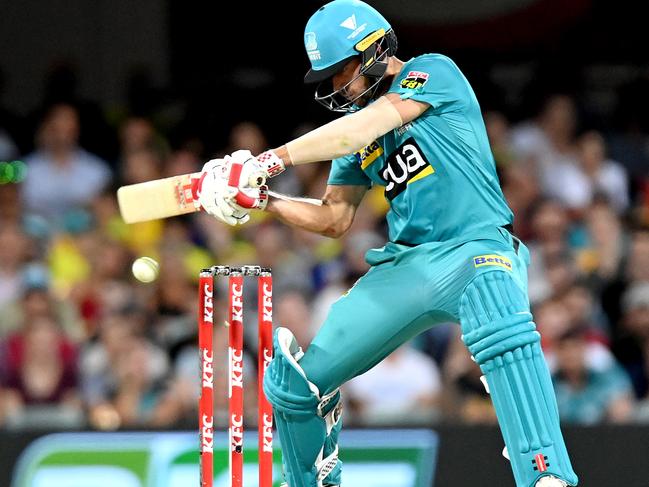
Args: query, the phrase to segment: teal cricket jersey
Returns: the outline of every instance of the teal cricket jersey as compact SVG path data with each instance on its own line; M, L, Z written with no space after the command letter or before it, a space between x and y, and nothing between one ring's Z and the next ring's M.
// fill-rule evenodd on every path
M387 216L390 242L412 245L461 238L478 238L482 229L503 226L513 223L513 216L502 194L478 101L468 81L452 60L440 54L425 54L412 59L406 63L389 88L389 92L399 94L402 99L411 99L429 104L430 108L415 120L386 134L359 152L333 161L328 183L332 185L368 185L377 184L385 187L385 195L390 207Z

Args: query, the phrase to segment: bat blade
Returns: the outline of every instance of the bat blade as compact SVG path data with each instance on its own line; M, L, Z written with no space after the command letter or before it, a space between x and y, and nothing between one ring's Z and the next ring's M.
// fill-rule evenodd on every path
M200 209L195 205L191 189L191 179L200 177L200 173L193 173L119 187L117 195L121 215L126 223L132 223L160 219L195 212Z

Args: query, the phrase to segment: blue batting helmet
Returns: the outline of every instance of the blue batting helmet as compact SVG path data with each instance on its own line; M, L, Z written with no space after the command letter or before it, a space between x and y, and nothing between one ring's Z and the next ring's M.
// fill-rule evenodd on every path
M305 28L304 41L306 51L312 67L305 76L305 82L309 83L322 81L336 74L345 64L351 58L359 55L387 35L393 37L390 24L377 10L360 0L335 0L321 7L311 16ZM391 45L387 44L396 52L396 37ZM395 54L391 51L389 55Z

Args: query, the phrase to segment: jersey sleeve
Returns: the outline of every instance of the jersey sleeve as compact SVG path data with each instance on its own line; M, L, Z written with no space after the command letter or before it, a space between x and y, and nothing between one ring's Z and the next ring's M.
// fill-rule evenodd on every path
M429 104L433 109L445 111L456 108L467 95L467 82L464 76L452 60L445 56L437 54L426 54L418 57L407 63L391 85L389 92L398 93L402 99L411 99Z
M370 187L371 185L371 181L367 175L363 172L355 154L351 154L333 160L328 180L328 185L354 185Z

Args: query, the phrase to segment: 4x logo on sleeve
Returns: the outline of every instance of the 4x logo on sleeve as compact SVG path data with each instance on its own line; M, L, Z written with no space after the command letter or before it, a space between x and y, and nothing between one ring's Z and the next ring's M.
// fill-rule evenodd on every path
M423 152L414 139L411 137L407 139L388 156L380 172L380 176L386 181L385 195L388 200L392 200L398 195L405 190L408 184L423 178L435 172L434 168L430 164L425 157Z
M426 83L428 81L429 75L428 73L419 71L409 71L406 77L401 80L400 85L402 88L411 89L417 89L423 87Z

